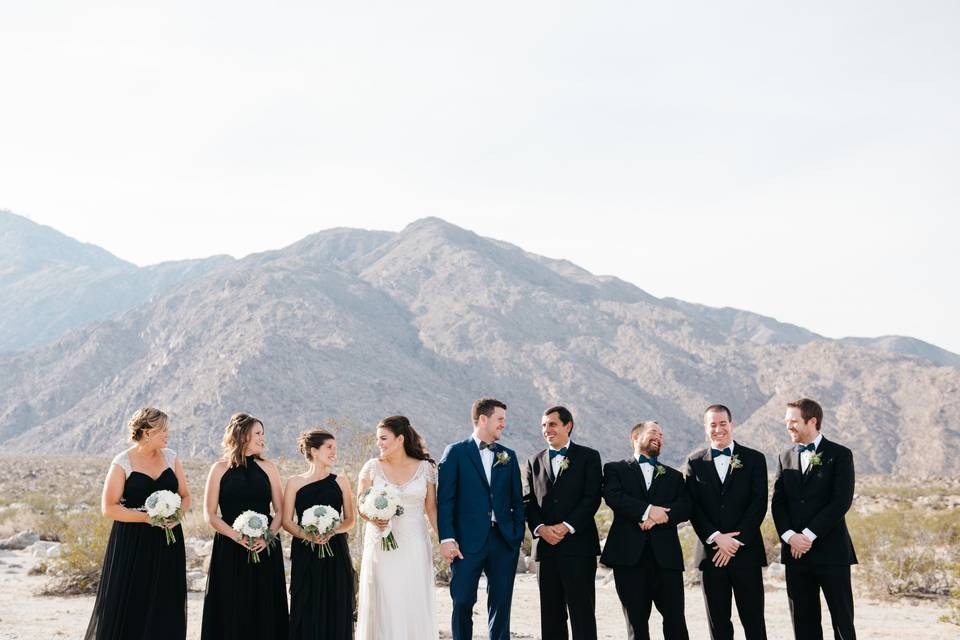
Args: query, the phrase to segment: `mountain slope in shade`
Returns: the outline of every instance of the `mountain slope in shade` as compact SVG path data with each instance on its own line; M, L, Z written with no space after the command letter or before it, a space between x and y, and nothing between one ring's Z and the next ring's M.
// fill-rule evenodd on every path
M336 229L315 234L284 249L254 255L183 282L150 301L40 347L0 357L0 442L13 451L110 451L123 445L123 424L138 406L155 403L173 417L172 446L191 456L216 454L222 430L230 414L243 409L263 418L273 452L293 453L296 432L342 415L371 429L381 417L399 412L410 416L434 452L469 433L469 406L476 397L493 394L509 404L506 442L525 456L540 447L539 413L551 404L565 403L576 415L575 440L599 448L606 459L629 455L628 429L640 419L657 419L666 431L665 460L676 463L703 440L700 413L709 403L722 402L733 408L738 439L773 454L787 442L782 423L784 402L806 394L821 400L827 411L825 435L854 447L859 471L887 473L940 473L952 467L947 455L960 439L951 422L959 408L960 370L921 359L831 340L754 314L660 299L615 278L594 276L566 261L548 259L434 219L424 219L397 233Z
M53 340L72 330L127 310L179 284L232 261L228 256L217 256L205 259L168 262L141 268L120 259L98 247L76 241L54 230L8 212L0 211L0 247L4 254L0 264L0 305L0 352L21 350Z

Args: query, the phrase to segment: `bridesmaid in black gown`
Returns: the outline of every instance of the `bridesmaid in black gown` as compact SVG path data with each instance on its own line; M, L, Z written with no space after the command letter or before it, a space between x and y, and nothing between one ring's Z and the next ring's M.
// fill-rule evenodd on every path
M272 504L274 513L269 529L275 533L280 529L282 500L280 476L276 466L260 457L264 447L264 429L259 420L245 413L233 415L224 434L224 459L214 464L208 476L205 497L205 520L216 530L211 558L204 601L201 640L284 639L288 633L288 615L282 550L278 542L268 551L262 539L250 546L239 540L240 534L232 529L233 521L244 511L251 510L269 517ZM248 557L250 549L259 552L260 563L249 562Z
M356 522L349 479L330 473L336 458L336 442L332 434L320 428L301 434L299 441L300 451L310 463L309 471L288 480L284 494L283 527L294 536L291 545L291 581L290 640L349 640L353 639L354 575L346 534ZM342 520L331 536L321 537L307 533L299 525L305 510L316 505L327 505L340 512ZM320 558L317 549L310 546L329 542L334 555Z
M163 529L149 525L148 515L140 509L149 495L158 490L168 490L181 495L181 508L185 513L191 503L181 463L172 450L166 448L168 437L168 418L163 412L149 407L138 410L128 425L135 445L114 458L104 485L101 508L104 515L114 520L106 551L94 607L84 640L184 639L186 635L186 570L183 532L179 524L173 528L177 540L168 546Z

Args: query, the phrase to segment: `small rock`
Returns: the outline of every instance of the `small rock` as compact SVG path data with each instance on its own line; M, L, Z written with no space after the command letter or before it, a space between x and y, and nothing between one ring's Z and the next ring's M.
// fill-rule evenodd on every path
M59 556L61 551L61 543L49 541L39 540L28 547L24 550L30 553L33 557L43 559L55 558Z
M11 550L22 550L33 544L39 540L39 535L31 530L26 530L4 539L0 539L0 549Z

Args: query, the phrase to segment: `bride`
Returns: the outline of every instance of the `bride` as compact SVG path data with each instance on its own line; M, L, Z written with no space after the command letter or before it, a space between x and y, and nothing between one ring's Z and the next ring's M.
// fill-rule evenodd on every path
M424 448L424 442L405 416L391 416L382 420L377 427L377 445L381 455L364 463L360 473L358 491L361 500L366 489L388 486L399 492L404 512L389 522L399 548L387 551L382 549L380 533L388 523L369 519L361 515L367 522L364 533L360 577L357 640L436 640L438 636L435 603L432 544L426 521L437 531L436 466Z

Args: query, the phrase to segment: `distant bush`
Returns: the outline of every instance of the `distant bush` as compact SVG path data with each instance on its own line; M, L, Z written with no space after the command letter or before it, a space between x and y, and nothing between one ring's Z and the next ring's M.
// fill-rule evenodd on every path
M954 509L930 510L898 505L878 512L869 514L849 513L847 519L860 564L859 573L869 588L880 593L893 596L947 596L960 585L956 572L950 569L960 562L960 511Z
M42 592L46 595L84 594L95 592L99 583L102 564L113 521L104 517L98 511L92 510L71 514L60 533L59 538L63 544L59 557L51 561L49 569L54 578Z

